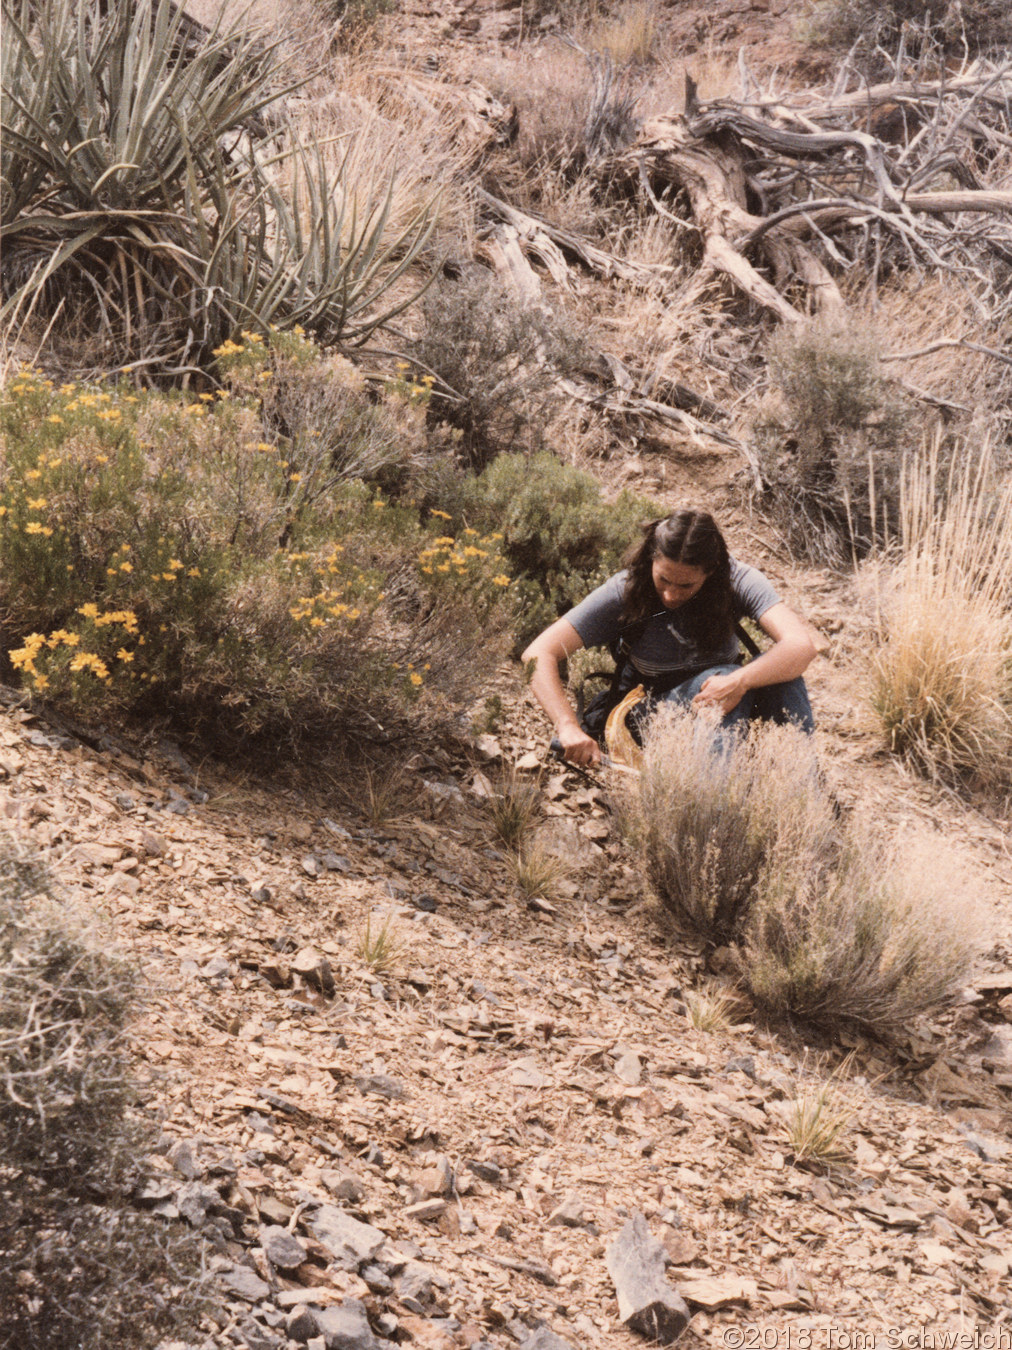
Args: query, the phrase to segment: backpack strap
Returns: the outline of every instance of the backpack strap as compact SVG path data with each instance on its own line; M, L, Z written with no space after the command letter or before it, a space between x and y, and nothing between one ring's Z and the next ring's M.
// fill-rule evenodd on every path
M737 637L744 647L753 658L757 657L761 654L761 650L754 640L743 626L740 621L736 621L734 625L734 630Z

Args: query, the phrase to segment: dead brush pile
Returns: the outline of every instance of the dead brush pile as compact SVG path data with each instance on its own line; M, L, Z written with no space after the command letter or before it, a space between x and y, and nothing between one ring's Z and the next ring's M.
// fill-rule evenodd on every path
M902 1026L914 1015L941 1006L965 979L974 948L972 920L957 889L939 878L936 862L913 869L904 853L888 849L864 820L840 825L820 779L812 747L803 733L788 727L754 727L747 740L729 743L693 715L662 709L650 727L641 779L623 806L627 829L654 892L681 932L693 938L733 947L739 979L759 1007L774 1015L832 1027L844 1019L883 1036Z

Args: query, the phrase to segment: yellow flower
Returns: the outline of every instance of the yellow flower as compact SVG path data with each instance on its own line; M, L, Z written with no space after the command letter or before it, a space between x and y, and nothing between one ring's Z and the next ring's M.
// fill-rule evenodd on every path
M27 504L29 508L36 509L44 509L47 504L47 499L44 497L40 497L36 498L31 498L27 499Z
M26 471L25 478L29 481L35 481L42 477L41 472L37 469Z
M53 424L62 424L63 420L62 417L57 414L47 416L46 421Z
M453 518L447 513L443 511L435 509L430 510L431 515L448 521Z
M423 677L415 671L410 676L410 682L415 688L423 684Z
M123 572L129 573L133 571L133 565L128 561L124 561L119 564L119 570Z
M191 578L195 578L200 577L201 574L200 569L194 566L188 569L186 575Z
M111 421L116 421L121 419L122 415L121 411L115 407L111 409L102 410L97 413L97 417L102 420Z
M134 657L133 653L124 648L120 648L116 653L117 659L125 663L133 662Z
M511 580L507 575L500 574L493 578L492 579L493 584L503 587L509 586L511 584Z
M303 479L301 473L296 473L289 474L288 480L289 482L296 483L300 482Z
M44 691L49 685L48 677L43 674L36 674L34 681L34 688L38 691Z
M372 503L373 509L381 509L385 508L386 503L381 499L375 499Z
M173 570L181 570L184 566L183 562L177 559L171 559L168 564L168 567Z
M310 621L310 625L314 627L324 627L325 621L322 617L314 616Z
M169 581L174 581L176 578L176 573L171 571L167 571L160 575L162 580Z
M38 521L31 521L25 527L25 533L31 535L43 534L43 526Z
M108 456L99 454L100 455L96 455L96 463L100 465L108 464L109 460Z
M94 619L98 617L99 613L97 605L92 601L78 608L78 612L84 617Z
M206 402L211 402L214 398L214 394L206 392L199 394L200 400Z
M0 506L0 519L7 514L8 510L7 506Z

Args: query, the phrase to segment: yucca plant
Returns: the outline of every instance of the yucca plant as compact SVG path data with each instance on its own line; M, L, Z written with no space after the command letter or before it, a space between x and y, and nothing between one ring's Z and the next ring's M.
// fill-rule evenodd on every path
M423 201L411 217L388 230L393 181L378 176L367 204L347 207L341 187L342 160L329 166L319 146L299 142L278 111L281 97L296 87L276 42L265 42L250 26L198 28L170 0L104 5L98 0L3 0L1 240L5 256L5 317L32 295L42 320L59 311L54 341L91 339L75 364L130 365L172 375L208 365L214 348L243 328L301 325L325 342L360 340L410 300L382 310L382 297L417 259L432 231L433 205Z

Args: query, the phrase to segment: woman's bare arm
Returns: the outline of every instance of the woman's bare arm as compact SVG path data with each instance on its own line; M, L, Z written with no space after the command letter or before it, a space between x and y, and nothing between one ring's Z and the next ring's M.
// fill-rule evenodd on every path
M774 641L773 646L732 674L713 676L705 682L694 703L700 706L718 706L725 715L734 708L747 690L790 681L803 673L818 652L807 628L798 615L783 602L779 602L764 613L757 622Z
M535 667L530 683L531 691L552 722L567 759L575 764L592 765L600 762L601 752L597 742L583 731L563 686L559 668L561 662L585 645L577 630L565 619L559 619L530 643L522 655L523 662L535 661Z

